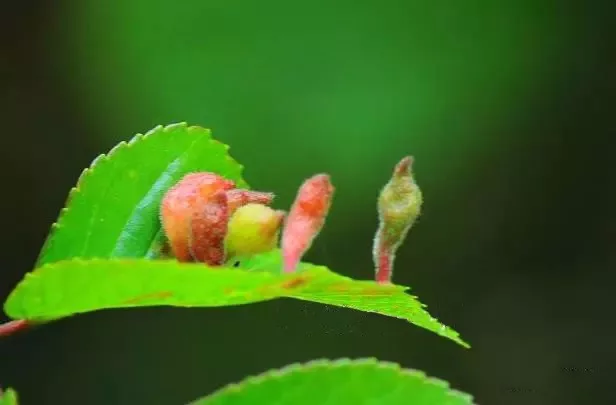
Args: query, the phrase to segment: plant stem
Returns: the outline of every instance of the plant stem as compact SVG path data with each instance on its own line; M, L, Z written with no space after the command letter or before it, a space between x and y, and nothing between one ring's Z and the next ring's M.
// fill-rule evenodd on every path
M392 278L394 257L393 253L386 246L381 246L377 249L375 249L375 261L377 265L375 281L382 284L390 283Z
M8 336L26 329L33 325L26 320L13 320L0 324L0 337Z

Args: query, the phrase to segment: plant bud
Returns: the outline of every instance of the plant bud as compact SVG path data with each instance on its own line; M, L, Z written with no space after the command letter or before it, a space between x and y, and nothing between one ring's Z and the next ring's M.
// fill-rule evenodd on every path
M378 201L379 227L376 234L374 242L373 256L376 268L376 280L383 283L391 282L395 252L405 238L409 230L419 215L423 199L422 194L412 175L411 168L413 161L412 157L407 156L396 165L392 177L382 190L379 196Z

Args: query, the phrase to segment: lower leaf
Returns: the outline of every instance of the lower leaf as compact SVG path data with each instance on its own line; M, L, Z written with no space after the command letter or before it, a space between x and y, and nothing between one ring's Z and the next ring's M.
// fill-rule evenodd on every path
M374 359L350 360L345 359L336 361L320 360L301 365L297 364L278 370L272 370L258 376L249 378L237 384L230 385L211 395L195 401L190 405L240 405L257 404L280 405L284 404L303 405L323 404L350 405L366 405L370 404L391 405L472 405L474 401L470 395L451 389L445 381L427 377L421 371L401 369L398 365L391 363L379 362Z

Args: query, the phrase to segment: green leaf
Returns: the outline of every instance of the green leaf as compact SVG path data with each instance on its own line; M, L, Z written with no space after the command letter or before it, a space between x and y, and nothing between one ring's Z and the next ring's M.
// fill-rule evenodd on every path
M302 263L298 273L286 274L281 273L282 261L279 250L254 257L240 268L228 267L209 268L203 264L189 263L179 263L171 260L97 259L88 260L76 259L47 264L29 273L11 293L4 306L5 311L11 318L37 321L53 319L103 309L151 306L210 307L246 304L282 297L287 297L343 307L400 318L452 340L465 347L469 347L455 331L444 325L430 315L416 298L405 293L406 287L391 285L381 285L371 281L358 281L336 274L325 267Z
M207 397L195 401L190 405L239 405L258 404L279 405L283 404L304 405L322 404L349 405L473 405L473 399L470 395L451 389L445 381L428 377L421 371L400 368L398 364L382 362L372 359L349 360L344 359L336 361L319 360L304 364L295 364L279 370L272 370L255 377L250 377L238 384L232 384Z
M164 193L187 173L198 171L208 171L217 173L237 182L239 188L247 186L241 177L242 167L227 155L228 146L212 139L209 130L181 123L164 127L158 126L144 135L138 134L131 141L120 143L107 154L99 156L81 175L76 186L69 194L66 208L62 210L58 222L54 225L38 259L37 266L75 257L90 258L124 257L129 258L156 257L156 247L161 243L162 237L159 219L159 205Z
M16 391L10 388L8 388L8 389L4 391L0 390L0 405L18 405L18 397Z

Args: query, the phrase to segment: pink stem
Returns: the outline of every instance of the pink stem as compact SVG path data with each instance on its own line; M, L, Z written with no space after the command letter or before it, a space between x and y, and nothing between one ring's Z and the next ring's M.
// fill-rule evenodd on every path
M393 270L394 256L394 250L392 246L387 246L382 235L382 230L379 230L376 237L375 245L374 258L376 265L376 269L375 282L382 284L391 283Z
M392 264L393 262L391 254L386 251L382 251L379 256L379 267L376 274L376 281L382 284L387 283L391 283L392 275Z
M33 325L26 320L13 320L0 324L0 337L8 336L26 329Z

